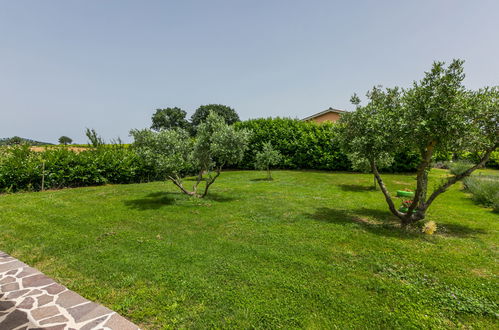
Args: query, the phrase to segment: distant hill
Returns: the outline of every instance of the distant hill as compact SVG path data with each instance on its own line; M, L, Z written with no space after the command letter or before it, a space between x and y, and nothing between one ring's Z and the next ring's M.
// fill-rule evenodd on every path
M17 137L13 137L11 138L0 138L0 146L2 145L6 145L8 144L10 140L14 138L19 140L22 143L27 144L31 146L51 145L54 145L51 143L33 140L25 138Z

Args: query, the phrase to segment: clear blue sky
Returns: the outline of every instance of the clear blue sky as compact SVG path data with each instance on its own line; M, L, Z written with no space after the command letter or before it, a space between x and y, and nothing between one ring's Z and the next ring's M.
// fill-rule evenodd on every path
M305 117L330 107L350 109L349 98L355 92L362 94L375 84L407 86L429 68L433 60L465 59L466 85L471 88L499 84L499 1L428 0L424 1L356 1L226 0L131 1L119 0L51 0L44 1L0 0L0 138L16 135L54 143L60 135L68 135L77 142L85 143L84 127L94 128L107 139L120 137L129 142L128 131L132 128L148 127L155 108L179 106L191 114L200 104L221 103L234 107L242 119L273 116Z

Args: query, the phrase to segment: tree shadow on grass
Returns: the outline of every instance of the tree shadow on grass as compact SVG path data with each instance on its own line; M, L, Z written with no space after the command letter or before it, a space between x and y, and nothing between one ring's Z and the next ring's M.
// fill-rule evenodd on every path
M364 229L375 234L383 236L395 237L405 239L421 238L427 236L421 233L421 222L404 230L400 225L399 220L388 211L374 209L362 208L351 210L333 209L325 207L317 208L316 213L310 214L306 214L307 217L324 222L338 224L349 224L356 223ZM442 235L453 236L462 238L471 237L477 234L484 234L486 231L457 224L442 224L435 235Z
M132 209L141 210L158 209L165 206L173 204L175 199L171 197L172 193L166 192L156 192L148 194L145 198L134 199L136 200L130 200L124 201L125 205Z
M211 192L210 192L202 199L207 200L219 202L227 202L231 201L236 200L236 198L232 196L231 197L228 193L222 194Z
M328 223L345 225L350 224L356 224L368 231L378 235L402 238L404 239L415 238L419 235L410 230L403 230L396 218L388 212L375 209L360 208L353 210L334 209L325 207L321 207L316 210L315 213L305 215L312 219Z
M372 191L376 191L376 189L375 187L371 185L369 186L361 185L341 184L337 186L341 189L341 190L349 192L361 192Z
M253 178L255 179L250 179L250 181L258 182L263 181L265 181L270 182L274 180L272 177L271 179L265 178Z
M437 224L437 226L439 226L437 233L441 233L445 235L453 236L463 238L469 237L473 237L479 234L486 234L487 232L488 231L478 228L471 228L467 226L459 224L440 224L442 225Z

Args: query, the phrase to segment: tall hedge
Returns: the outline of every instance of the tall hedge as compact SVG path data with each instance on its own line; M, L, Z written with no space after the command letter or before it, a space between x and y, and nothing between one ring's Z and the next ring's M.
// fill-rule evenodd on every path
M299 120L286 118L254 119L236 123L236 128L247 128L253 131L250 143L250 147L239 167L246 169L254 169L255 154L261 150L264 142L270 141L273 147L283 155L281 162L277 167L287 169L308 169L331 170L351 170L351 165L346 155L342 153L336 140L337 135L336 124L327 122L319 124L312 122L304 122ZM409 172L415 170L419 159L418 154L402 153L395 156L395 161L391 167L384 170L388 172Z
M335 133L334 124L330 123L318 124L311 122L303 122L298 120L286 118L269 118L267 119L254 119L236 123L236 127L250 129L252 133L249 150L246 153L240 166L241 168L250 169L254 168L255 154L262 149L263 143L270 141L273 147L282 154L281 160L277 167L289 169L309 169L332 170L349 170L350 164L346 156L340 151L339 147L335 142Z

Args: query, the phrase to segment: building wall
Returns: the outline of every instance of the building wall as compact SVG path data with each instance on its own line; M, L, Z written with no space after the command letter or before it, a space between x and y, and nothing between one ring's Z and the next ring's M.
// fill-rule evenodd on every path
M318 123L323 123L321 122L328 121L335 122L339 120L340 116L340 114L331 112L319 116L309 120L312 121L314 121Z

